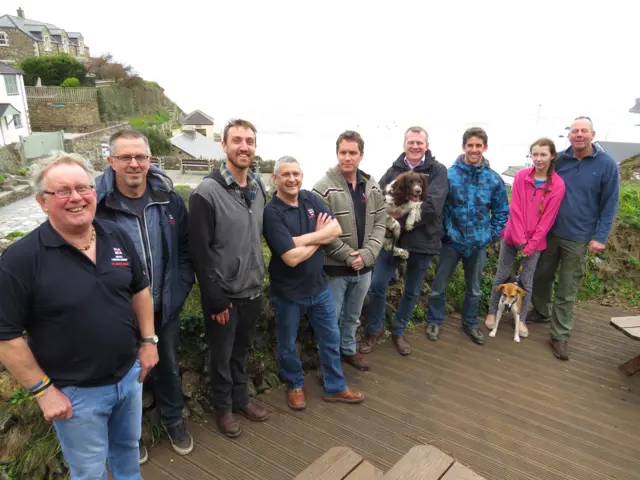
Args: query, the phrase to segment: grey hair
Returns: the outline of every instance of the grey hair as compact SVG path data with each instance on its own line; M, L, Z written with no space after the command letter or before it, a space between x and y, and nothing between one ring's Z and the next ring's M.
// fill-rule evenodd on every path
M147 154L151 155L150 145L147 137L142 133L138 131L134 130L124 130L113 133L109 140L110 155L115 155L115 145L118 139L122 138L131 139L142 139L146 146Z
M274 174L277 175L279 171L282 164L296 164L300 165L297 159L291 156L283 156L277 160L274 169Z
M429 138L427 131L422 127L418 126L413 126L408 128L405 132L404 136L405 140L407 135L410 132L417 133L421 133L425 135L425 141L428 142Z
M593 122L591 118L587 116L577 116L572 123L572 126L576 121L581 120L586 120L590 124L592 132L595 132Z
M45 189L44 181L48 172L54 167L61 164L78 165L85 171L91 185L95 185L95 172L90 163L85 158L78 154L74 153L69 153L62 151L55 151L50 153L52 155L31 166L33 179L32 182L37 194L43 194Z

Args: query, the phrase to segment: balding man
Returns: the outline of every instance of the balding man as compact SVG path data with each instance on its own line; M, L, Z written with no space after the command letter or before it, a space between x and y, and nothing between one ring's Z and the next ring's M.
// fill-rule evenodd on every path
M110 473L114 479L141 479L137 444L141 434L142 397L142 381L158 360L153 311L148 280L133 244L126 233L112 222L95 220L96 197L93 173L83 158L74 154L60 153L46 160L35 180L36 199L48 217L47 221L8 248L0 260L0 360L35 399L47 421L52 421L72 477L77 480L107 478L105 463L108 457Z
M592 120L587 117L577 117L572 124L569 133L570 147L557 156L556 170L566 185L566 193L556 220L547 238L547 249L541 254L534 277L532 301L533 308L527 317L527 321L550 323L550 345L555 356L561 360L569 360L567 345L573 326L573 311L575 299L583 277L587 252L595 254L602 252L610 235L617 212L619 200L619 173L616 161L598 145L592 142L595 136ZM552 305L553 287L556 271L558 270L558 285Z

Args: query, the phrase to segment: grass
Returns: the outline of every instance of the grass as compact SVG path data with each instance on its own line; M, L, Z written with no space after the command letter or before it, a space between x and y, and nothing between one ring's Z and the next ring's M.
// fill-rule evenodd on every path
M158 109L154 114L137 115L128 117L126 118L130 123L132 128L147 127L149 126L160 125L168 122L170 118L170 114L165 110Z

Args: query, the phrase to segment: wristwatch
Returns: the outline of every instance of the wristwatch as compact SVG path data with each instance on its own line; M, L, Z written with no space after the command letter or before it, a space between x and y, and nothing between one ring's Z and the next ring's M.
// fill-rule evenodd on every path
M141 339L141 343L147 343L158 344L159 340L158 336L156 335L155 335L151 337L142 337Z

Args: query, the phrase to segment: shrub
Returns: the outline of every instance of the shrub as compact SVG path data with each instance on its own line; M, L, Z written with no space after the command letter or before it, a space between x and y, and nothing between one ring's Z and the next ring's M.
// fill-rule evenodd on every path
M78 87L80 86L80 82L77 78L73 77L64 80L61 85L63 87Z
M3 184L5 181L6 180L4 176L0 175L0 184Z

